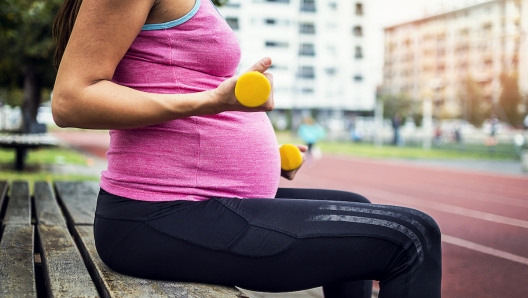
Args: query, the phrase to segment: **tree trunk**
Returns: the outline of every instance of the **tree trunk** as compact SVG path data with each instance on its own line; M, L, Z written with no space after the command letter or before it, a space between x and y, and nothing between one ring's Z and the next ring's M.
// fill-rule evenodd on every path
M22 108L22 133L29 133L31 130L32 123L36 123L36 119L38 110L41 100L41 91L42 89L41 78L34 65L30 64L25 68L24 74L24 90Z

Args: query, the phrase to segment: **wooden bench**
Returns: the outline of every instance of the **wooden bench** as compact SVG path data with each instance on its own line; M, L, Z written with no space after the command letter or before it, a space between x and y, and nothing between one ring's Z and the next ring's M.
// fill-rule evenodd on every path
M18 172L24 170L27 153L28 149L35 149L45 147L53 147L58 146L59 143L57 139L51 135L47 133L0 133L0 147L15 149L15 168Z
M30 185L24 181L17 181L10 183L0 180L0 218L2 225L0 236L0 297L142 297L248 298L236 288L202 284L150 280L131 277L114 272L102 262L96 251L93 234L93 223L97 194L99 188L97 182L55 182L53 185L47 182L36 182L34 186L34 195L30 196Z

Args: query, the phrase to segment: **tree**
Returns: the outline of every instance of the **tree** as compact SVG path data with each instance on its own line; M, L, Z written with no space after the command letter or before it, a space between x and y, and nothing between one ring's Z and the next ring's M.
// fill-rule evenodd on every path
M464 107L464 113L463 118L467 121L473 125L477 127L481 127L485 120L491 117L491 107L490 100L487 100L481 86L469 75L468 75L465 81L465 83L460 94Z
M498 109L497 114L500 120L510 124L515 127L522 127L524 115L524 106L523 108L524 101L520 92L518 81L519 81L518 73L514 72L509 73L502 73L500 76L500 80L502 88L499 100L499 104L496 108Z
M43 89L53 87L56 72L53 66L53 56L55 45L52 36L52 28L53 20L61 5L64 0L0 0L0 48L2 52L0 56L0 89L4 89L16 94L18 90L23 89L22 103L23 124L22 131L28 133L31 123L36 121L37 111L41 101ZM212 0L219 7L226 4L228 0ZM9 103L17 103L15 100Z
M31 123L36 121L37 112L40 104L44 88L52 89L56 73L53 64L53 57L55 46L52 36L52 28L53 20L61 5L64 0L0 0L0 48L2 52L0 56L0 88L11 91L23 89L22 104L23 123L22 132L29 132ZM219 7L226 4L228 0L212 0Z
M2 52L0 59L0 86L9 90L23 88L22 112L23 116L23 132L29 132L30 124L36 121L37 111L41 101L43 88L51 88L56 74L53 65L54 43L52 37L51 28L55 15L63 0L0 0L0 48Z
M219 7L224 5L227 4L228 0L212 0L212 2L213 2L215 6L219 6Z
M404 119L409 116L413 116L413 100L409 97L404 94L394 95L388 94L384 94L379 97L383 102L383 114L384 119L392 119L395 114L399 113L402 117Z

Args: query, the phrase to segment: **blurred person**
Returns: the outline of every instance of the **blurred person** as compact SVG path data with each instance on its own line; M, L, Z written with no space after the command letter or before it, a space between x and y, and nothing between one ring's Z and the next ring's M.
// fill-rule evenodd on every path
M459 150L463 150L462 141L463 143L461 128L460 124L457 124L454 129L453 134L453 138L455 143L458 144Z
M497 133L499 121L496 115L493 115L490 122L490 137L494 137L495 138Z
M434 136L434 141L436 145L440 145L442 141L442 130L440 124L438 124L435 129Z
M326 133L323 127L316 122L311 116L307 116L303 118L303 121L299 127L297 132L299 139L300 137L307 146L308 150L307 149L308 158L317 157L317 155L315 147L318 142L325 137Z
M393 139L392 144L396 146L400 146L401 144L400 128L402 124L402 118L400 113L398 112L393 116L392 121L393 135Z
M347 120L347 130L349 133L350 139L354 142L362 142L364 137L364 130L362 127L358 127L357 124L357 120L355 116L354 116Z
M111 142L107 155L108 167L102 174L94 222L94 234L97 251L103 262L117 272L142 278L225 285L266 292L289 292L322 286L326 298L351 297L369 298L373 279L380 280L380 297L439 298L441 285L441 239L439 227L431 217L420 211L402 207L370 204L363 196L349 192L319 189L278 188L281 171L276 137L266 112L274 108L273 92L263 106L252 108L243 107L235 97L236 74L241 54L236 35L209 0L66 0L56 19L54 30L57 43L56 61L58 68L52 104L53 116L58 126L110 130ZM273 62L266 56L248 70L264 73L273 87L273 76L266 72ZM301 151L307 151L307 146L298 145ZM295 172L285 176L292 179Z
M497 137L499 121L496 115L492 115L491 119L490 120L490 130L489 135L486 139L485 144L488 148L489 152L495 152L495 148L498 142Z

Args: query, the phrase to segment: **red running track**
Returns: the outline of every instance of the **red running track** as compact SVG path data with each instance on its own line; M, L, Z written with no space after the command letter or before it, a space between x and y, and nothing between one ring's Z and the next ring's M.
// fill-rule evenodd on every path
M328 188L352 191L364 195L374 203L406 206L421 210L433 216L440 226L443 236L443 277L442 292L444 298L476 297L480 298L515 297L528 297L528 176L518 176L449 169L387 161L325 155L311 168L306 166L301 169L294 181L281 180L282 187ZM82 133L65 131L55 135L72 146L104 158L109 142L108 132L87 131Z
M352 191L364 195L374 203L406 206L424 211L436 219L442 231L443 255L443 274L442 297L447 298L472 297L528 297L528 177L458 170L412 165L406 163L333 156L325 156L312 167L302 169L294 181L282 180L281 187L327 188Z

